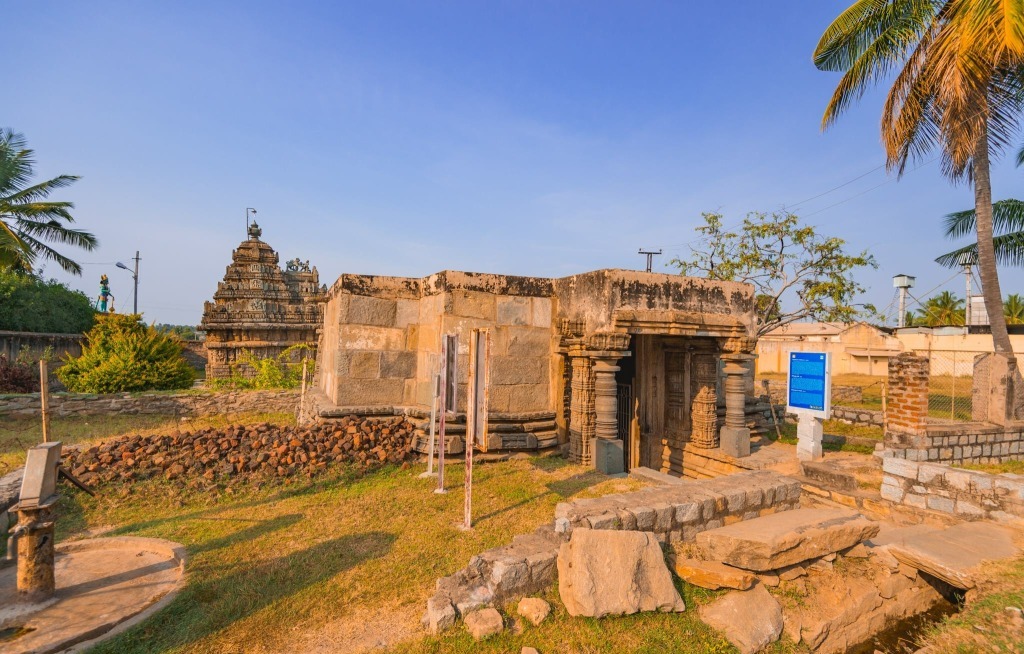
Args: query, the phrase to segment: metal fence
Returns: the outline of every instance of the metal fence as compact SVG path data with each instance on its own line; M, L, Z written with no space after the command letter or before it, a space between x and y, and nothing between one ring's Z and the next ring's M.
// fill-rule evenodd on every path
M929 359L929 389L928 414L930 419L941 421L970 421L972 417L972 382L974 359L977 353L968 351L946 351L933 350L914 352L918 355Z

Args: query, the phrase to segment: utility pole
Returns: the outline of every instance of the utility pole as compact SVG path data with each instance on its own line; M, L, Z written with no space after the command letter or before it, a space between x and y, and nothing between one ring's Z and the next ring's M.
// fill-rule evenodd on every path
M646 272L652 272L652 262L653 256L662 254L662 250L660 249L657 251L644 251L642 248L637 252L642 255L646 255Z
M905 328L906 308L906 300L908 289L914 286L916 279L915 277L903 274L900 274L893 277L894 287L898 289L899 293L899 303L898 328Z
M971 325L972 313L972 267L975 262L975 255L970 252L964 252L958 258L958 263L963 266L965 276L966 286L965 317L965 326L969 327Z
M139 252L137 250L134 259L134 271L123 263L119 262L116 263L116 267L129 271L132 274L134 282L133 301L133 313L138 315L138 283L139 263L140 259Z

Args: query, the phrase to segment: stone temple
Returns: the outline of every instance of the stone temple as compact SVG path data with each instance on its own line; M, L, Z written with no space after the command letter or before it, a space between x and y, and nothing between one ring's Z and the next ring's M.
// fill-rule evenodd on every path
M532 450L562 446L574 461L611 473L639 465L682 476L684 452L717 449L737 458L749 454L749 429L744 415L755 330L753 290L749 285L654 273L614 270L600 270L558 279L445 271L421 279L343 274L325 295L312 415L321 420L350 415L406 415L421 419L430 415L434 377L439 369L441 334L459 333L459 416L452 427L451 451L461 451L465 405L469 331L474 328L489 328L492 340L489 398L489 449ZM418 442L417 449L427 451L426 442Z
M300 343L316 347L320 327L323 292L316 267L296 259L288 262L283 271L278 264L278 254L266 243L261 240L262 231L254 221L248 228L248 238L234 250L223 280L218 285L211 302L206 302L200 328L206 332L207 380L231 376L233 365L244 350L259 358L276 357L289 347Z

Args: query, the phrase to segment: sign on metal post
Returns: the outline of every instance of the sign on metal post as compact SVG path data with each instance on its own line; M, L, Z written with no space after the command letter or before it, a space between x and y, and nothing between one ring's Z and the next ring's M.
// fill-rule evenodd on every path
M434 493L447 493L444 484L444 468L446 444L445 439L446 417L448 411L455 411L455 400L457 385L457 366L458 336L454 334L447 334L442 337L441 352L441 389L439 403L441 408L439 422L438 482L438 486Z
M831 361L829 353L815 352L790 352L788 363L787 386L787 410L798 415L797 442L797 459L808 461L821 460L823 453L822 447L823 433L822 420L830 417L831 405Z
M467 419L465 472L464 529L472 529L472 510L471 506L472 492L473 452L478 443L483 451L487 452L487 429L490 337L489 331L485 329L474 329L471 334L470 347L469 377L467 388Z

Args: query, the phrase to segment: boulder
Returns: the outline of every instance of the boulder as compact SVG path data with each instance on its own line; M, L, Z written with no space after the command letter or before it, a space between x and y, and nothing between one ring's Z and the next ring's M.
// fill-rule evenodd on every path
M760 572L774 570L843 550L877 534L878 524L853 511L842 509L796 509L736 523L697 534L696 541L713 558L736 567Z
M476 641L480 641L502 632L504 628L503 620L500 614L496 609L490 608L484 608L467 614L464 619L465 625L467 630Z
M518 614L535 626L537 626L547 618L551 611L551 607L548 602L540 598L531 598L523 598L519 603L517 609Z
M568 542L561 546L557 561L560 597L570 615L594 617L631 614L643 611L684 611L685 605L674 585L660 546L654 535L648 532L576 529Z
M741 590L748 590L754 584L754 576L748 572L713 561L704 561L693 559L680 558L675 562L674 569L678 577L691 584L704 588L714 590L725 588Z
M431 597L427 603L427 609L422 619L422 623L428 630L431 634L438 634L454 626L456 621L456 612L454 607L449 600L439 597Z
M732 592L707 605L701 607L699 611L701 619L710 626L722 632L731 643L743 654L751 654L758 652L779 639L784 626L782 609L778 603L762 585L758 584L750 590Z

